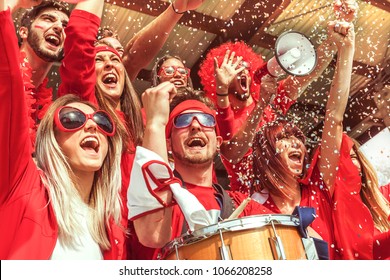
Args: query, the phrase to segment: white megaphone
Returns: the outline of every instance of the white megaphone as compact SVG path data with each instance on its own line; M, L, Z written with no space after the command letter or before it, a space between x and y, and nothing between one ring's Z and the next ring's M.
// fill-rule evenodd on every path
M290 75L299 76L307 75L313 71L317 63L317 57L315 49L310 40L302 33L294 31L288 31L281 34L278 38L275 45L275 55L267 62L263 64L260 68L256 70L254 75L255 81L259 83L261 79L266 73L276 78L286 74Z

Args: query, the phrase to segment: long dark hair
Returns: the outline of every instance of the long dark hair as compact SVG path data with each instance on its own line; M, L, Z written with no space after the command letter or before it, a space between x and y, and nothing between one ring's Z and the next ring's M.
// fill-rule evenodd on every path
M160 82L158 73L162 65L166 60L171 59L176 59L180 61L185 65L183 61L179 56L173 55L165 55L157 60L151 72L151 78L152 86L154 87L161 83ZM189 75L187 78L187 86L191 88L193 88L193 84L191 79Z
M286 174L288 174L288 170L281 161L276 149L276 142L283 137L291 135L295 136L305 144L305 137L301 130L294 124L283 119L279 119L263 126L261 130L256 135L253 144L253 169L255 182L254 183L253 190L257 192L262 192L265 187L272 194L287 198L289 193L288 178ZM308 160L307 150L304 161L304 168L301 176L306 175L306 168Z
M141 145L143 137L143 129L144 131L143 120L141 110L141 102L139 96L134 88L130 79L125 69L124 71L125 81L123 90L120 97L120 105L121 111L123 115L125 130L122 129L122 126L118 126L118 129L121 135L123 135L124 139L128 139L130 141L124 141L124 144L131 142L134 147L128 146L126 148L134 152L136 146ZM96 85L95 90L97 99L100 107L107 111L111 110L116 107L115 102L108 96L104 94L100 88ZM103 41L98 41L95 45L108 45Z

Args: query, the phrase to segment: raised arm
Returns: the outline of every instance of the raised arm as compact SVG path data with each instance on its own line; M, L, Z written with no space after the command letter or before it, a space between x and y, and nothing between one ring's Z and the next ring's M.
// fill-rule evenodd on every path
M245 69L245 67L239 67L239 64L243 57L236 56L234 51L227 50L220 66L217 57L214 57L214 70L216 86L217 111L217 115L216 119L218 123L222 137L225 140L232 138L234 130L234 112L232 111L229 99L229 87L233 80L235 79L236 75Z
M176 0L175 2L169 5L167 9L141 30L129 41L125 47L123 58L123 62L130 78L133 82L135 80L140 70L148 65L155 57L165 43L174 27L186 11L193 10L199 7L205 0Z
M317 49L317 64L315 68L309 75L297 77L293 76L288 76L284 82L284 86L286 93L289 98L293 100L297 100L298 98L310 84L314 80L321 76L321 75L328 66L337 50L336 45L327 37L320 45ZM334 0L333 4L334 14L336 19L342 21L351 22L357 17L358 7L356 0Z
M146 116L146 122L144 136L142 146L156 153L164 159L164 161L168 163L165 129L169 116L169 107L170 101L176 93L176 88L171 82L163 82L157 86L147 89L142 95L142 100Z
M20 8L30 8L34 6L38 5L43 1L41 0L7 0L6 3L11 10L12 14Z
M154 88L150 88L145 91L142 96L142 100L144 105L146 116L146 123L144 137L142 146L147 149L156 153L168 164L165 130L169 115L169 106L170 100L176 93L176 88L171 82L164 82ZM168 207L140 217L134 220L134 227L140 242L145 246L156 248L160 248L170 241L171 233L172 207ZM172 203L172 193L169 189L155 193L168 205ZM131 180L136 180L136 178L131 178Z
M65 30L67 36L65 40L64 49L65 55L60 68L60 74L62 82L58 90L58 95L61 96L68 93L78 94L82 99L97 103L95 95L96 76L95 71L95 50L94 43L96 39L104 4L104 0L86 0L77 4L71 15L68 26Z
M253 141L254 136L258 127L263 114L264 109L271 103L276 94L277 88L277 80L269 75L264 75L261 80L261 94L256 106L249 115L245 121L243 125L234 135L230 140L226 141L221 145L220 153L233 164L235 164L243 158L250 148Z
M335 43L338 50L338 54L334 76L331 86L328 100L326 106L326 111L320 149L320 156L317 164L325 182L333 195L333 185L337 171L337 168L340 156L340 151L343 129L343 120L344 114L348 100L350 87L353 59L355 47L355 36L353 23L333 21L328 24L328 35Z
M10 7L12 14L20 8L24 8L25 9L30 8L34 6L38 5L44 0L7 0L6 3ZM85 0L62 0L60 1L71 3L76 3L84 1L87 1Z
M77 3L77 6L76 4L75 9L85 11L94 15L100 18L101 18L103 10L104 2L104 0L72 0L65 0L66 2L70 2Z
M23 81L19 65L19 49L15 30L10 11L5 0L0 0L0 85L1 83L0 92L0 164L0 202L1 206L9 197L9 195L19 195L15 188L25 175L24 173L29 164L36 170L35 165L32 160L31 155L31 146L29 138L29 126L25 101Z
M333 3L334 15L335 13L336 20L349 22L353 22L357 17L358 11L359 11L359 7L356 0L334 0Z

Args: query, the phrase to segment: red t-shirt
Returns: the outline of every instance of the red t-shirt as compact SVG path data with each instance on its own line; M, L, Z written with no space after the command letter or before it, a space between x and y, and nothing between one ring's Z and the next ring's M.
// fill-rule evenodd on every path
M376 229L376 231L374 231L374 259L384 259L389 260L390 258L390 232L388 231L383 233L379 233ZM388 184L380 187L380 191L389 202L390 202L390 183ZM390 215L388 219L389 221L390 219Z
M362 186L361 177L358 170L351 160L350 151L354 145L350 138L344 133L343 138L342 145L340 149L340 159L334 187L333 201L334 205L333 217L335 226L335 236L337 241L338 249L343 259L369 260L372 259L382 259L390 257L390 235L385 233L379 237L379 231L375 227L372 216L368 208L363 202L360 195ZM382 193L388 198L389 187L384 185L381 189Z
M299 206L313 207L315 209L316 217L310 226L328 243L329 255L329 259L340 259L340 258L336 249L335 238L333 230L332 211L332 202L330 194L325 185L316 166L316 157L312 163L311 168L309 169L307 177L300 182L301 188L301 200ZM280 209L275 204L270 195L265 195L263 201L261 201L265 207L269 208L273 213L281 213Z

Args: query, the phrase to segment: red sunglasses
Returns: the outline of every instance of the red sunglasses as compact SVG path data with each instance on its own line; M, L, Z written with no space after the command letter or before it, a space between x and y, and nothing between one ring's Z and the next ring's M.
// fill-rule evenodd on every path
M113 136L115 133L115 125L112 119L106 111L100 110L96 111L91 114L87 114L76 108L68 106L63 106L56 109L55 114L54 120L57 127L62 131L67 132L71 132L76 131L84 127L89 119L93 120L97 125L98 129L104 134L108 136Z
M158 72L159 77L163 72L166 76L173 76L177 71L180 75L185 76L189 76L191 70L185 67L177 66L162 66Z

